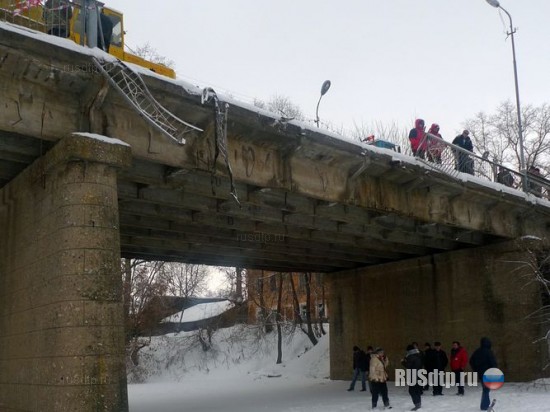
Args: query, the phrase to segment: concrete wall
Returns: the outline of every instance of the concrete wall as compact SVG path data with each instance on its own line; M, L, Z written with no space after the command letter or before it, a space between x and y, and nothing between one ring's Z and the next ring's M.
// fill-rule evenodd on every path
M116 177L116 168L130 165L131 155L129 146L112 144L81 136L72 136L64 139L0 191L0 411L80 411L105 411L122 412L128 410L125 368Z
M331 311L330 357L332 379L349 379L351 375L351 355L353 345L384 347L394 367L399 364L407 344L416 340L422 348L425 342L441 341L448 355L453 340L459 340L470 355L479 345L479 339L484 336L491 337L499 365L508 381L530 380L543 376L542 367L548 358L543 343L535 344L534 340L544 335L536 321L524 318L541 307L541 287L524 275L529 272L521 262L529 261L529 257L519 252L517 244L511 242L504 245L460 251L334 274L327 276L332 292L329 307Z

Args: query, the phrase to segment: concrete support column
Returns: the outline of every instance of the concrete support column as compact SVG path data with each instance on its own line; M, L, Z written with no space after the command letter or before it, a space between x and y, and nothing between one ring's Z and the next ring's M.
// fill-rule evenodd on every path
M90 135L76 134L58 141L57 145L23 172L0 191L0 411L69 412L104 411L121 412L128 411L125 365L124 327L123 323L116 171L131 164L131 148L116 139L99 139Z

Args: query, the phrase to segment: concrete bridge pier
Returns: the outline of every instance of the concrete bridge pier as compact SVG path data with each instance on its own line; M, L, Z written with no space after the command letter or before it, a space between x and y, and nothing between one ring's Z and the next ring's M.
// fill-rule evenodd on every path
M441 341L448 356L453 340L460 341L470 354L478 347L480 338L486 336L491 338L497 359L507 381L524 381L537 379L549 373L542 371L548 360L548 346L542 338L545 334L539 318L529 317L541 308L544 299L540 283L533 281L533 269L537 264L535 256L523 250L518 242L513 241L497 245L457 251L328 275L331 293L330 308L331 317L330 344L331 379L349 379L352 368L351 355L353 344L364 348L368 345L383 347L390 359L390 379L394 378L394 368L399 367L407 344L416 341L423 347L425 342Z
M0 192L0 411L71 412L102 411L123 412L128 410L125 364L123 315L121 297L120 257L117 190L117 169L131 165L131 148L118 140L101 140L85 134L75 134L63 139L3 188Z

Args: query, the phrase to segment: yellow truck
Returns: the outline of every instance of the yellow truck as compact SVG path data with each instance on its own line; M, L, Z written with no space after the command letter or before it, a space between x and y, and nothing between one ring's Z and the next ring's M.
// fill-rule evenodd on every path
M59 12L60 7L57 7L62 1L66 9L70 7L70 12L65 15L69 21L69 38L78 44L85 44L78 29L81 24L79 18L82 9L81 2L72 2L64 0L55 0L52 2L45 2L33 0L0 0L0 19L8 22L26 27L46 33L48 31L44 17L46 13ZM172 78L176 77L173 69L162 64L149 61L139 56L125 51L125 35L123 13L105 6L100 2L95 3L101 7L101 13L108 17L112 25L112 34L108 52L120 60L141 66L159 74Z

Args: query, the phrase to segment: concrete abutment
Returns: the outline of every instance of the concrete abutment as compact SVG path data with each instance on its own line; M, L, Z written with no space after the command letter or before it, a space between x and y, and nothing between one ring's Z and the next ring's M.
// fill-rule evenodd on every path
M102 411L123 412L128 410L125 365L125 352L121 285L117 187L117 170L131 165L131 149L117 140L103 140L84 135L73 135L60 140L54 147L25 170L0 191L0 411L80 411Z
M331 293L330 304L331 322L330 349L331 379L349 379L352 368L351 355L353 344L365 348L369 345L383 347L390 359L390 379L394 378L394 368L399 367L407 344L417 340L422 349L425 342L441 341L448 356L452 341L457 340L466 348L469 355L478 347L480 338L484 336L491 338L499 366L503 371L507 381L523 381L536 379L546 375L543 369L548 360L547 343L541 339L545 334L539 320L531 317L541 306L541 285L533 280L531 261L534 257L523 250L519 243L514 241L492 246L464 250L328 275Z

